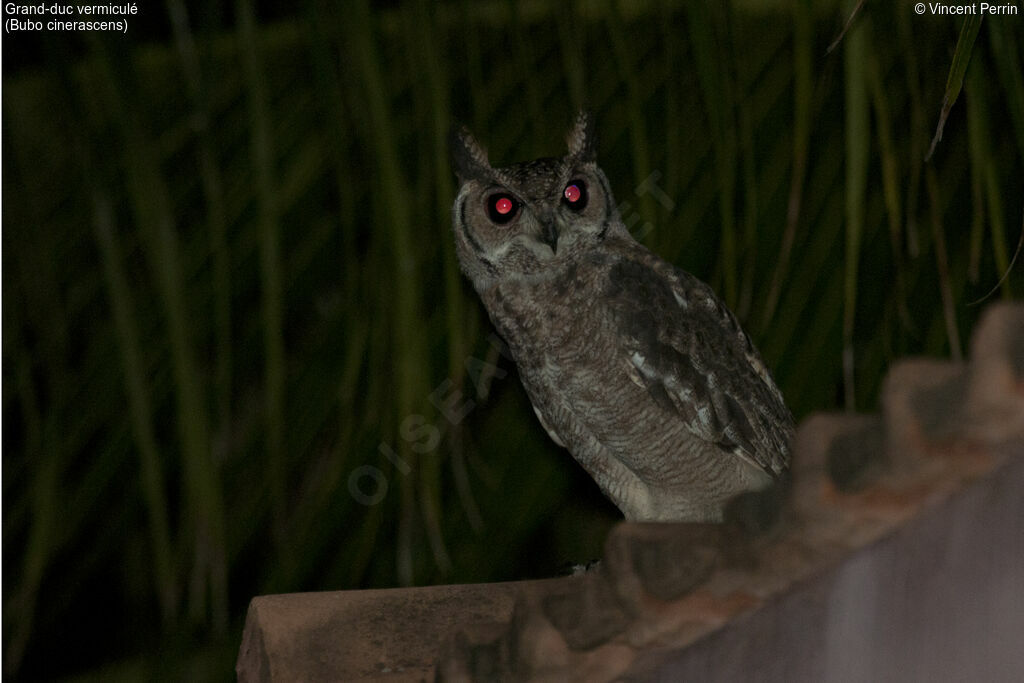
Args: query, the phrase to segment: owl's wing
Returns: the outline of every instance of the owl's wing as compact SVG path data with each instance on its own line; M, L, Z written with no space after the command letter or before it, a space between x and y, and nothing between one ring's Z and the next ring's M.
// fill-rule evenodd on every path
M647 252L648 263L624 259L610 268L607 292L628 370L635 383L645 388L656 403L679 418L694 435L776 476L788 467L793 419L769 372L734 316L707 285Z

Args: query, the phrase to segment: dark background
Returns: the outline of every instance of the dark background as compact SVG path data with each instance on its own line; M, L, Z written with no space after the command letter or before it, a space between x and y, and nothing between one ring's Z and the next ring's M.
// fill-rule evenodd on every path
M885 367L904 354L961 357L984 296L1014 298L1024 286L1019 265L996 287L1014 254L1024 209L1024 98L1021 17L986 17L974 42L964 86L931 161L923 161L939 118L962 19L915 14L911 3L869 3L831 53L852 6L826 1L642 2L172 2L141 3L127 34L5 33L3 42L3 671L16 680L229 679L248 600L261 593L506 580L557 574L567 563L595 559L616 512L577 465L543 433L509 363L487 342L491 327L455 260L448 216L455 189L444 139L453 120L468 123L498 164L561 152L574 113L584 103L597 114L601 159L626 219L652 250L710 282L744 321L799 419L814 410L873 409ZM438 405L474 401L464 420L450 420ZM652 174L670 204L635 189ZM399 468L383 453L391 448L408 467Z

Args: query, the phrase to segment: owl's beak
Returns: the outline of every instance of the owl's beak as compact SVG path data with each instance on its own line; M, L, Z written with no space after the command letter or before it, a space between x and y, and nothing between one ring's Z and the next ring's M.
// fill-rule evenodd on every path
M555 220L547 220L543 224L541 239L546 244L552 249L553 254L557 254L557 245L559 234L558 227Z

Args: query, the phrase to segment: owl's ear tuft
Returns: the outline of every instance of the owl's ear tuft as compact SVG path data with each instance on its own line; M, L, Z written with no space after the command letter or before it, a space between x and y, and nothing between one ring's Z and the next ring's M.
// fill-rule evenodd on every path
M574 126L567 137L569 155L581 161L592 161L596 160L597 135L595 118L589 110L583 109L577 115Z
M485 151L465 126L453 125L449 135L449 144L454 172L462 182L470 180L488 180L493 174L493 170L490 165Z

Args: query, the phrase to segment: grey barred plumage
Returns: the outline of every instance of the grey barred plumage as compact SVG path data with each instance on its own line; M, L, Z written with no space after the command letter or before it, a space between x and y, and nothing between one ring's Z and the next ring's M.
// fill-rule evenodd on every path
M739 493L765 488L788 469L793 419L766 367L735 317L707 284L653 254L631 236L619 216L606 177L597 164L593 117L581 112L568 138L568 153L562 158L545 158L495 169L471 134L463 128L452 136L453 162L461 185L453 207L453 225L458 259L513 356L538 418L553 440L566 447L628 519L639 521L721 521L726 503Z

